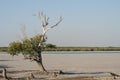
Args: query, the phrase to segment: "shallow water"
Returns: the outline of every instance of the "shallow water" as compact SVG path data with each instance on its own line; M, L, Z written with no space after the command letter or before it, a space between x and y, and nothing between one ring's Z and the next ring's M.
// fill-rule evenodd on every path
M43 54L120 54L120 51L44 51Z
M44 51L41 53L46 54L120 54L120 51ZM0 54L6 54L8 52L0 52Z

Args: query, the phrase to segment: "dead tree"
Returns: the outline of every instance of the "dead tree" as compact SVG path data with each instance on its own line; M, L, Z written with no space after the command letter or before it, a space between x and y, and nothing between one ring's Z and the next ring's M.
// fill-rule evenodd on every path
M40 11L37 15L33 15L36 16L39 20L40 24L42 28L42 31L41 36L42 36L38 46L39 50L38 55L39 60L38 58L36 61L38 64L40 68L40 71L46 71L43 65L42 60L41 51L42 53L42 46L41 46L45 41L46 43L47 38L46 37L46 32L58 25L62 20L62 17L60 17L58 21L53 25L50 26L49 23L49 17L42 12L40 14Z
M117 78L115 77L120 77L120 75L117 74L112 72L108 72L114 77L115 80Z
M7 75L6 70L4 67L2 73L3 78L8 79Z

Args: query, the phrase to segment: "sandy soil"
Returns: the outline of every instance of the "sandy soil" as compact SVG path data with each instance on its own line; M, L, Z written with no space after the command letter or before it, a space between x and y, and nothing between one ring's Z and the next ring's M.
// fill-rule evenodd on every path
M105 78L106 73L108 76L107 72L113 72L117 74L120 74L120 54L43 54L43 63L45 67L48 71L61 70L64 72L69 73L75 73L67 76L77 76L79 75L84 76L88 76L90 75L95 76L99 76L104 75ZM19 76L24 73L28 74L28 72L34 72L38 70L38 67L36 63L28 60L24 60L24 57L21 55L12 57L11 55L5 53L3 54L4 53L0 54L0 70L5 67L10 75L15 77L16 75ZM62 77L65 76L67 75L62 75ZM26 75L22 75L22 77L24 76Z

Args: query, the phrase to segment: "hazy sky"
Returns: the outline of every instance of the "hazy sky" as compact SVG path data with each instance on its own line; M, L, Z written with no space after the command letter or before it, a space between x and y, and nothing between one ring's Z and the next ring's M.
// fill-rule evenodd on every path
M8 45L11 41L20 40L21 29L22 25L26 24L26 32L29 37L33 36L34 34L41 33L41 27L38 20L33 14L35 14L42 11L50 17L50 23L52 24L57 21L59 16L63 16L63 21L55 28L51 30L47 33L48 39L47 43L51 43L55 44L59 46L120 46L120 0L0 0L0 46L8 46Z

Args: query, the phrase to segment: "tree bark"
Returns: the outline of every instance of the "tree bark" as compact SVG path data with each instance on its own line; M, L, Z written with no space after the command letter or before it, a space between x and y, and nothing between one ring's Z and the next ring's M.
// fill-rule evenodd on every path
M38 65L40 72L46 72L46 71L43 65L42 61L42 57L41 53L42 51L41 46L37 47L39 48L38 51L38 59L36 61Z
M36 61L38 65L39 71L42 72L46 72L46 71L41 61L39 62L40 61Z
M7 79L6 69L4 67L2 74L5 79Z

